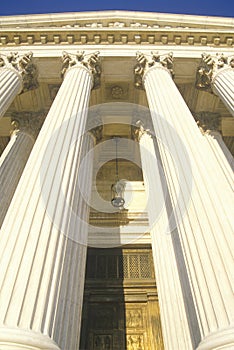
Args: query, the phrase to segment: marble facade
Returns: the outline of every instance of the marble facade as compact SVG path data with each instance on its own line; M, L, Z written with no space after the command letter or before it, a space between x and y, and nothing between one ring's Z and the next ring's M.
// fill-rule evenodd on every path
M229 18L119 11L94 12L0 17L0 176L1 188L0 227L0 349L61 350L96 349L145 350L234 349L233 250L233 222L234 86L233 19ZM121 196L125 204L116 208L110 203L114 196Z

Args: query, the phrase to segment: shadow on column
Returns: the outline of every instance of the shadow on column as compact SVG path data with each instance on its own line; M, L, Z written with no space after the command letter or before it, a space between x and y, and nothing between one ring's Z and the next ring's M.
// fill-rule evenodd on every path
M177 269L178 270L181 283L181 287L183 295L186 311L187 319L190 331L193 348L196 349L201 340L201 335L199 327L198 318L197 320L196 310L191 289L190 282L187 270L182 247L181 240L179 236L178 229L173 227L169 226L171 230L171 234L174 251L176 259ZM169 220L168 221L169 225L173 223L178 222L173 211L172 201L171 200L168 187L165 192L167 194L165 200L165 205L167 212ZM161 169L163 169L163 165L161 159L157 142L156 138L154 137L155 152L159 163L160 163ZM162 178L163 174L160 171L161 181L163 183L165 183L165 179Z

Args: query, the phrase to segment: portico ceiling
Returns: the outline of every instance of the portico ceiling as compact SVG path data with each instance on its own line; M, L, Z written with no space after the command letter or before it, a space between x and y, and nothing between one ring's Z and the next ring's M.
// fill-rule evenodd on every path
M11 117L12 112L19 111L48 111L59 87L62 83L61 72L62 63L61 58L63 50L73 53L80 51L92 52L99 51L101 59L102 72L100 89L92 91L90 104L93 105L107 102L129 102L147 106L145 91L134 89L134 67L136 63L136 52L140 50L148 55L152 51L158 51L162 54L172 51L174 56L174 62L175 82L190 109L194 113L205 111L219 113L221 117L220 129L226 137L234 136L234 121L226 107L216 95L207 92L196 90L195 85L197 68L201 60L201 53L205 51L213 55L221 52L228 56L233 55L234 20L229 18L183 15L121 11L102 11L94 12L37 15L10 16L0 17L0 53L4 55L14 50L24 53L28 51L33 51L34 62L38 70L39 88L20 95L16 98L7 112L2 123L9 123L6 119ZM0 135L5 137L7 128L3 127Z

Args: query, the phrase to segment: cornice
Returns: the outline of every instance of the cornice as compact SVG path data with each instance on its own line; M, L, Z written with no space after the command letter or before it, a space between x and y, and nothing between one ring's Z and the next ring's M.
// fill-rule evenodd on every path
M174 27L183 26L192 28L197 26L206 29L212 26L219 27L219 29L228 27L233 29L234 22L234 18L225 17L205 16L177 14L149 12L131 11L112 10L108 11L98 11L84 12L62 13L36 14L10 16L4 16L0 17L0 29L9 26L29 27L34 26L47 26L52 27L62 26L68 24L85 27L84 26L95 22L100 23L103 27L111 26L113 21L116 22L123 21L124 25L128 27L132 24L141 24L147 26L151 26L155 25L160 26L170 25Z

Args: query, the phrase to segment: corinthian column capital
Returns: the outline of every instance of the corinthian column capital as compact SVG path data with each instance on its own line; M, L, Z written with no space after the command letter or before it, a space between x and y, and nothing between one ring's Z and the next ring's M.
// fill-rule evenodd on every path
M35 65L33 64L32 59L33 53L31 52L26 53L20 56L18 52L11 52L7 55L0 54L0 68L13 70L14 72L18 73L19 76L22 80L22 87L20 92L22 93L26 91L34 89L38 87L37 74L37 70Z
M11 117L12 119L12 127L13 131L12 134L16 134L20 131L30 135L31 135L35 140L40 130L45 119L46 114L43 110L38 112L13 112Z
M146 127L142 121L143 120L137 120L134 126L133 124L131 127L131 133L132 139L138 142L140 142L141 137L146 134L151 138L152 138L152 132L150 132L150 129L146 128Z
M92 88L95 89L99 87L100 85L101 68L100 63L99 56L99 52L91 53L92 54L87 54L86 55L84 51L79 51L75 54L69 53L65 51L64 51L62 55L62 63L63 61L61 74L63 78L64 77L67 71L72 68L75 67L83 67L87 69L90 73L92 76L93 80L93 84Z
M90 130L89 131L90 135L94 138L96 144L101 141L103 134L103 125L98 125L100 126L97 126L94 128Z
M135 79L135 87L137 88L144 89L143 79L148 70L154 68L162 68L166 70L170 73L172 77L174 76L173 69L173 53L171 52L166 54L162 54L160 55L158 51L153 51L152 50L151 55L146 55L140 52L137 52L136 57L137 62L138 62L134 69Z
M234 56L227 57L222 54L223 53L218 53L214 56L206 53L203 53L201 62L197 70L196 81L196 87L201 90L205 90L211 92L212 92L212 85L216 76L221 73L227 70L233 70L234 68Z
M194 117L200 130L203 133L201 134L207 133L210 131L217 131L220 127L220 125L221 117L219 113L215 113L207 111L201 111L203 112L194 113Z

